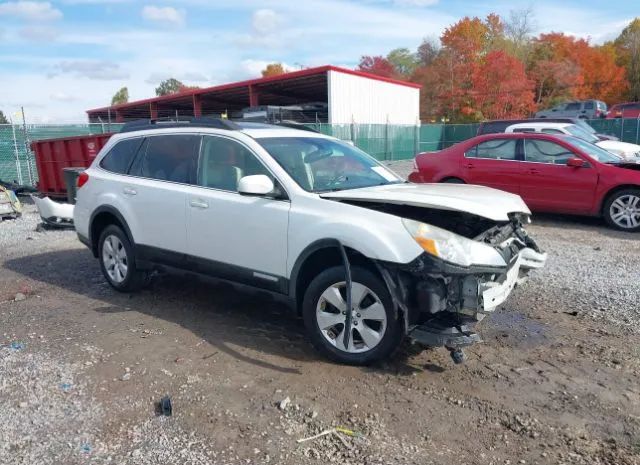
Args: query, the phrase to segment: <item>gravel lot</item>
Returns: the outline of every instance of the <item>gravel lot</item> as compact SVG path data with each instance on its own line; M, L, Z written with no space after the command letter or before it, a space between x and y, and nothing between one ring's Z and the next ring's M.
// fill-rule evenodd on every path
M528 230L550 254L548 265L512 295L506 304L482 324L483 343L468 350L468 363L455 367L444 350L421 351L407 344L393 360L370 368L344 367L324 361L307 343L301 323L267 297L188 276L160 276L149 289L135 295L116 294L105 284L96 262L70 231L36 231L39 220L31 205L21 219L0 224L0 463L25 464L182 464L299 463L408 464L640 464L640 365L638 236L611 231L594 219L538 216ZM357 432L357 437L333 434L303 443L295 441L339 425ZM156 417L153 404L167 393L175 404L173 417ZM406 173L407 162L393 168Z

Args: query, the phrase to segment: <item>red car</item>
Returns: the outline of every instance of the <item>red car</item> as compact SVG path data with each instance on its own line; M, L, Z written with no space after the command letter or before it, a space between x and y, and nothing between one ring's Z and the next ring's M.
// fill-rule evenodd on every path
M595 216L603 216L610 226L627 231L640 231L640 162L623 161L620 157L590 143L572 136L562 136L539 133L505 133L477 136L435 153L421 153L417 155L409 181L418 183L441 182L477 184L492 187L520 195L532 211L562 213Z
M608 112L606 118L610 119L617 118L640 118L640 102L628 102L614 105Z

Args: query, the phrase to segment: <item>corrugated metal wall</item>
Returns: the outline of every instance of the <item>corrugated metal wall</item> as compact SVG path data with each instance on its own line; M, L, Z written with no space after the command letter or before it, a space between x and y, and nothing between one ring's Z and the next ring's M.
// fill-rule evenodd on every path
M419 124L419 89L335 71L328 71L328 90L329 124L349 124L354 122L361 124L383 124L414 125Z

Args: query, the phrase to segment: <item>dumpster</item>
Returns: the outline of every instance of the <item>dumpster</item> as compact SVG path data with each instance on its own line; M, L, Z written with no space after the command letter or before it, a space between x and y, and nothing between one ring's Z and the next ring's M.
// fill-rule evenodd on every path
M87 168L95 158L98 153L107 142L112 134L103 134L88 135L35 141L31 143L31 148L35 155L36 163L39 179L37 188L40 192L51 197L66 197L67 191L63 169L68 168Z

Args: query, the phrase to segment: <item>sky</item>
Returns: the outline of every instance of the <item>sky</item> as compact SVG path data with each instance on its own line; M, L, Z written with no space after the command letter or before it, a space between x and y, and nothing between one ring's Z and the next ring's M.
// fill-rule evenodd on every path
M507 18L510 11L532 7L536 33L556 31L590 39L593 44L614 38L639 13L637 0L543 0L529 1L507 0L88 0L11 1L0 0L0 110L17 121L19 108L24 106L27 123L86 122L86 110L108 105L114 93L123 86L129 87L130 100L152 97L159 81L173 76L186 84L203 87L257 77L267 63L282 62L288 70L329 64L354 68L362 55L383 55L397 47L416 48L424 37L438 38L445 28L465 16L484 17L493 11Z

